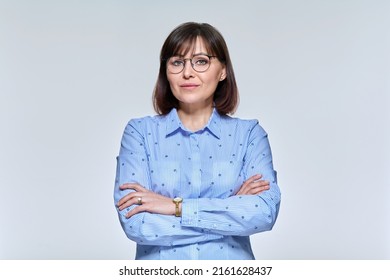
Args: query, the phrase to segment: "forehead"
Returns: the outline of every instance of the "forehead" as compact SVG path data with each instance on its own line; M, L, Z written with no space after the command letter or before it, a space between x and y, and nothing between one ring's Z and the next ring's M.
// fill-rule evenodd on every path
M178 47L176 53L175 51L175 55L185 56L189 55L189 56L200 53L211 54L209 55L213 54L213 53L210 47L202 37L199 36L194 39L189 39L182 44L182 45Z

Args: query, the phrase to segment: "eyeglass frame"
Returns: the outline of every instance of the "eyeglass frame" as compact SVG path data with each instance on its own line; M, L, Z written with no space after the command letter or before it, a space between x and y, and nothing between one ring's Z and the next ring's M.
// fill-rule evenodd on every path
M174 73L170 71L171 74L178 74L182 73L185 68L186 62L187 60L190 61L191 67L195 72L199 73L203 73L210 69L211 63L211 58L218 58L218 57L214 55L210 55L203 53L197 53L199 54L195 54L190 58L184 58L180 59L184 61L184 63L182 68L183 69L176 73ZM203 56L201 55L208 57L209 61L209 65L207 69L203 71L197 71L194 67L194 65L196 64L192 63L192 59L197 56ZM171 56L171 57L163 59L163 62L164 60L166 64L166 68L169 72L168 67L168 61L173 57L175 57L175 55ZM179 55L178 57L180 57Z

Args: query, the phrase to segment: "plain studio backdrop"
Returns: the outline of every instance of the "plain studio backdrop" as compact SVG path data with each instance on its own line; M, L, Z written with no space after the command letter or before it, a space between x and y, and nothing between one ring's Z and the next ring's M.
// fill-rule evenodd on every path
M153 114L151 97L159 66L159 52L165 38L173 28L186 21L209 22L222 32L229 47L241 96L240 106L235 116L243 118L256 118L268 132L282 195L280 214L273 231L252 235L254 253L257 259L390 259L390 209L389 205L390 167L390 67L390 2L385 0L281 1L176 0L156 1L94 0L88 1L0 0L0 259L134 259L135 244L127 239L121 228L113 203L113 190L117 155L123 130L129 119Z

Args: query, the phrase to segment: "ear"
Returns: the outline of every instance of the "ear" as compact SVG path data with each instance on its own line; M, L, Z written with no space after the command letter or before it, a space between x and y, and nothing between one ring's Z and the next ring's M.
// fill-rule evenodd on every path
M222 67L224 68L221 70L220 80L218 81L223 81L226 77L227 76L226 73L226 67Z

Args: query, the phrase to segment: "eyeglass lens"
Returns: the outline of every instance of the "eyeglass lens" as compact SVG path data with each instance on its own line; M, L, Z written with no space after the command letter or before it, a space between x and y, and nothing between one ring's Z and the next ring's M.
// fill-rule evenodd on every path
M210 59L208 56L204 55L197 55L189 59L184 59L183 57L175 56L170 58L167 63L167 67L168 71L174 74L180 73L184 69L186 61L190 61L190 63L193 69L197 72L203 72L207 71L210 66Z

